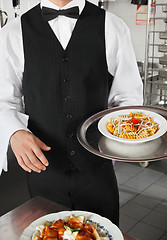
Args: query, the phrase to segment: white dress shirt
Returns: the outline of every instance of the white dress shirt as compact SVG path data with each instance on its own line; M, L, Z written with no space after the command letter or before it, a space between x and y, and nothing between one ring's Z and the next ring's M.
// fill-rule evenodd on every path
M28 119L29 117L23 113L23 107L22 80L24 69L24 56L21 23L20 18L16 18L3 27L0 32L0 175L3 169L7 172L7 151L10 137L15 131L23 129L27 131ZM143 101L143 85L139 73L130 37L129 29L122 20L111 13L106 12L105 23L106 58L109 72L114 76L114 80L110 92L108 100L109 107L118 106L137 105L141 105ZM68 43L77 20L63 16L60 16L53 20L49 21L50 26L60 42L63 48L65 49ZM73 0L61 9L64 9L75 6L79 6L79 12L81 13L85 5L85 0ZM58 9L60 8L48 0L41 0L41 7L43 6Z

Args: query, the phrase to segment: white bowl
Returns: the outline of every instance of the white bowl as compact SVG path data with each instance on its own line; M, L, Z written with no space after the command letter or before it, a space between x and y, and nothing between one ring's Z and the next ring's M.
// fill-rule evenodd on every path
M154 140L160 137L166 133L167 129L167 121L165 118L158 114L154 112L144 110L136 109L125 109L127 110L122 110L113 112L106 115L99 120L98 124L98 128L101 133L106 137L116 141L133 144L146 142ZM152 118L154 122L158 123L159 125L159 130L153 135L149 137L138 139L127 139L118 137L113 135L114 134L109 133L106 127L107 123L108 123L110 118L114 119L117 118L118 115L127 115L131 112L135 113L136 112L140 112L144 113Z

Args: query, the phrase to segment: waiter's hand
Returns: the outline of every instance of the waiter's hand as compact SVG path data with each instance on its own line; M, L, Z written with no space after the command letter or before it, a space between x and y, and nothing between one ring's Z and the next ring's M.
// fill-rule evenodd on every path
M19 165L26 171L31 172L32 170L39 173L42 171L40 170L45 170L49 163L48 162L48 161L41 150L48 151L52 148L49 147L38 138L36 136L29 132L24 130L20 130L18 131L17 131L11 136L10 141L12 149L17 159Z

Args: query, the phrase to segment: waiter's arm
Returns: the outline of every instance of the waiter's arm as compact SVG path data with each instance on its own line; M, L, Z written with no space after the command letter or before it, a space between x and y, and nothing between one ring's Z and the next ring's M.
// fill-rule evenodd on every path
M125 23L119 18L111 13L107 12L106 13L105 31L106 47L106 55L109 73L114 77L113 83L110 92L108 101L109 107L121 106L136 105L143 105L143 84L139 73L135 55L132 44L129 30Z
M30 172L32 170L38 172L45 169L44 165L48 166L48 162L41 150L41 149L47 151L51 149L43 143L30 132L27 127L28 123L28 116L23 113L22 88L22 76L23 72L24 60L22 45L22 41L20 27L19 20L15 19L14 21L10 23L0 31L0 71L1 75L0 80L0 143L0 175L3 168L7 172L7 150L10 139L12 149L16 156L18 162L21 167L25 170Z

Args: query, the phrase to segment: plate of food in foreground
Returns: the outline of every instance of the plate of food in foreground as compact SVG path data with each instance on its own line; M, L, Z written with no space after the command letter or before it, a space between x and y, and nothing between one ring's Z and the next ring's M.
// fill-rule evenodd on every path
M89 212L79 211L61 211L63 212L54 213L46 215L36 220L29 225L23 232L19 240L42 240L46 239L67 240L97 240L122 240L124 239L122 234L118 227L114 224L108 219L100 216L100 215Z
M167 120L159 114L150 111L138 109L125 109L123 110L115 111L106 115L99 120L98 124L98 128L101 133L106 137L120 142L129 143L141 143L157 139L158 138L165 134L167 130Z

